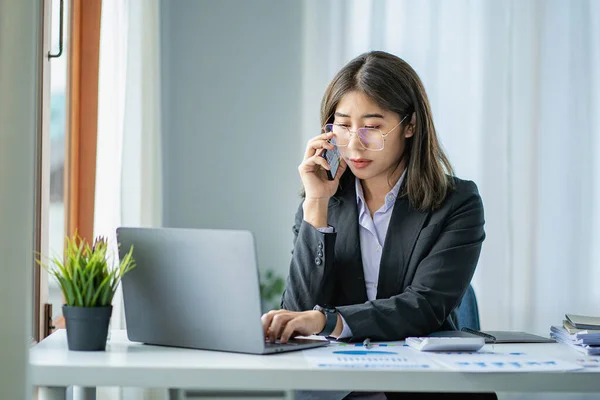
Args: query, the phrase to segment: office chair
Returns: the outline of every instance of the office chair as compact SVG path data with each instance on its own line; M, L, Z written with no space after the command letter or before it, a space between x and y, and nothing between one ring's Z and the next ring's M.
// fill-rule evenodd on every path
M458 319L458 329L460 330L465 327L476 330L480 330L480 325L479 314L476 295L473 287L470 284L459 305L456 310Z

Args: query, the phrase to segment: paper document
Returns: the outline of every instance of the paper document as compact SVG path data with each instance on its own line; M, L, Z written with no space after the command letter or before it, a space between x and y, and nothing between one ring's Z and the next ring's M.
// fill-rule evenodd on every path
M580 358L575 360L576 363L582 366L587 369L588 368L593 368L600 372L600 358Z
M320 368L345 368L368 369L425 369L432 370L442 368L425 355L413 351L401 343L377 343L368 348L358 344L332 343L328 346L303 351L305 357L311 364Z
M490 355L484 356L442 355L438 355L435 360L442 365L452 370L468 372L521 372L544 371L568 371L582 369L583 365L552 358L545 358L522 356L500 356Z
M404 347L409 347L402 341L397 342L379 342L370 344L371 348L381 348ZM333 347L338 346L336 347L355 348L363 348L366 346L362 343L348 343L342 342L332 341L329 343L329 347Z
M568 345L579 352L589 356L594 355L600 355L600 346L594 346L581 344L567 343L566 344Z
M576 350L587 355L600 355L600 333L586 333L580 332L572 334L569 334L565 327L559 326L551 326L551 330L550 335L557 340L557 342L569 345Z
M589 331L583 330L579 332L571 334L564 327L560 326L551 326L550 334L558 340L556 341L564 342L569 341L575 344L579 344L600 345L600 331Z

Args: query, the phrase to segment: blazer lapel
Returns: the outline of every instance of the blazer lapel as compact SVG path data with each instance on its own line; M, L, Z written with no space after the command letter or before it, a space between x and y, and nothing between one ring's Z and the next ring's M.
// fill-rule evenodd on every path
M352 184L348 184L344 191L334 198L329 210L330 215L330 219L337 232L336 244L335 247L338 291L343 292L347 304L361 304L368 300L366 292L364 273L362 266L362 258L359 237L358 214L354 181Z
M384 244L379 273L378 284L377 298L388 298L399 293L404 287L402 282L406 274L409 260L417 238L419 233L423 226L429 213L420 212L411 207L408 198L405 194L404 196L398 197L393 209Z

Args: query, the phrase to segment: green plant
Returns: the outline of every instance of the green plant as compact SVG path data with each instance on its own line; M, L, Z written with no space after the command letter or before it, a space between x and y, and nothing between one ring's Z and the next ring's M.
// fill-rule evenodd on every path
M64 262L55 256L50 261L49 265L38 260L39 264L47 270L57 281L64 296L66 305L76 307L101 307L110 306L118 285L125 274L135 267L135 262L132 256L133 246L128 251L117 266L112 266L111 259L108 255L108 243L105 237L96 237L92 247L76 233L72 238L66 237L66 245Z
M275 275L272 270L267 270L260 282L260 291L262 300L268 303L275 299L279 299L283 292L284 288L284 280L280 277Z

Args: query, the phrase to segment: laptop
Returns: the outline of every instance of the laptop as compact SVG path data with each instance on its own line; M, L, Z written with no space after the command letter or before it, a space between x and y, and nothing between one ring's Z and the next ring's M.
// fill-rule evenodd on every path
M254 236L250 231L236 230L168 228L119 227L116 232L119 245L119 259L123 258L132 245L136 267L123 276L122 282L127 336L130 341L156 345L255 354L268 354L307 349L327 345L327 340L303 338L294 339L285 344L267 342L263 334L259 275Z

